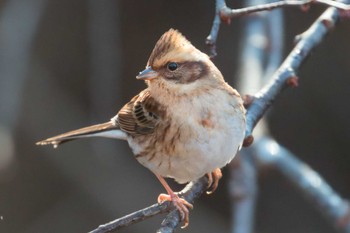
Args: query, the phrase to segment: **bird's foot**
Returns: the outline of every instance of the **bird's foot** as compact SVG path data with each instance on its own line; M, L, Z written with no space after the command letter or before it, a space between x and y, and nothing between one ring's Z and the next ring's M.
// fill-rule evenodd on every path
M175 193L173 192L168 195L169 194L160 194L158 197L158 203L162 203L166 201L171 201L176 208L179 212L181 220L182 221L184 221L184 225L180 228L186 228L189 224L189 208L192 209L193 209L193 205L188 202L183 198L181 198Z
M211 173L207 173L208 179L208 190L210 187L210 190L205 193L210 194L211 194L217 189L219 182L219 181L222 177L222 173L219 167L212 172Z

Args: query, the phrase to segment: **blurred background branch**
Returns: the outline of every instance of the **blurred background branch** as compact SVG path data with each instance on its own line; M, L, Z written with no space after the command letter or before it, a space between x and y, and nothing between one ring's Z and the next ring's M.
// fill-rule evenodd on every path
M207 32L215 6L214 1L186 0L186 5L154 0L145 2L133 0L123 1L55 1L37 0L27 1L8 0L0 2L0 143L2 149L0 153L0 232L86 232L104 222L155 202L155 197L163 191L154 177L134 160L127 144L113 140L87 140L54 150L34 147L34 142L43 137L105 120L113 116L120 107L136 93L144 88L144 84L135 81L135 75L144 67L147 58L159 36L171 27L178 29L203 51L207 48L201 42ZM211 196L202 195L191 212L191 223L186 232L229 232L229 211L234 210L232 232L309 232L330 233L348 229L348 205L337 193L345 197L350 195L348 181L350 166L348 151L350 110L344 107L344 100L349 97L350 49L349 41L350 24L341 23L317 50L298 73L301 78L299 88L284 92L274 104L273 113L261 120L254 131L255 143L241 153L230 166L232 181L226 169L219 189ZM288 55L284 52L292 49L294 36L301 33L322 13L325 7L314 4L306 13L292 7L285 11L285 16L278 10L245 16L231 21L231 27L223 27L213 38L219 42L212 47L219 54L214 61L228 81L242 93L256 93L280 63L280 59ZM161 218L153 218L124 229L120 232L153 232L160 224ZM231 3L233 9L265 3L236 1ZM311 200L336 228L324 220L307 200ZM284 167L294 161L297 166L294 174ZM308 199L301 198L291 184L301 189ZM305 163L319 172L313 172L310 168L299 170ZM260 135L272 135L283 147L270 138ZM261 81L249 81L252 76L258 76ZM216 14L216 27L222 21ZM308 36L303 32L298 41ZM183 186L172 185L177 191ZM272 153L271 148L278 148L277 153ZM232 206L227 204L231 199L235 201ZM289 151L299 155L297 159ZM327 20L322 22L332 27ZM216 13L222 7L216 6ZM318 192L323 187L326 192Z
M281 41L282 25L282 15L278 11L267 20L267 14L246 20L245 31L241 40L245 42L241 52L240 69L240 90L244 92L251 90L257 91L248 107L247 116L247 131L246 135L250 135L258 122L267 110L286 86L297 86L298 81L296 76L304 60L309 54L324 38L327 33L334 27L340 16L338 9L330 8L314 22L310 28L301 35L295 47L279 68L282 49ZM264 120L257 130L257 144L241 152L240 157L231 167L231 182L230 191L233 207L232 233L249 233L254 231L254 217L256 205L257 187L257 170L262 164L257 165L256 162L268 160L267 153L271 157L278 156L280 162L273 164L278 168L293 182L300 187L301 192L317 201L314 202L321 212L325 214L337 228L343 231L348 229L350 225L348 217L350 212L346 201L341 199L323 180L319 175L310 168L306 171L305 166L286 150L280 147L276 142L272 143L261 139L266 137L269 133ZM157 232L173 232L178 225L179 216L171 212L163 222L168 222ZM277 70L263 89L259 90L269 75L269 71ZM249 1L247 5L260 5L261 1ZM272 27L272 21L280 21L276 28ZM271 44L271 49L267 45L268 40ZM214 26L217 19L217 14L214 19ZM215 9L218 10L218 1Z

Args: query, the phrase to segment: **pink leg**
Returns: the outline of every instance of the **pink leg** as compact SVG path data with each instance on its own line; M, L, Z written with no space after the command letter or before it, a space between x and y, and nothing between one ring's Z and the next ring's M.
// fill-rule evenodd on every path
M185 225L181 227L184 228L188 226L189 224L189 212L188 208L193 208L193 205L188 202L184 199L179 197L176 193L174 193L163 177L160 176L156 174L156 176L159 180L166 190L168 194L160 194L158 197L158 203L161 203L165 201L171 201L175 207L176 207L180 214L182 222L183 220Z

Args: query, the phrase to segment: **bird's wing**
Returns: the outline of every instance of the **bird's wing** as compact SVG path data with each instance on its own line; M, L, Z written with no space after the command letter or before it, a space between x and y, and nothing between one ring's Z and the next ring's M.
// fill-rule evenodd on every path
M150 95L149 91L145 90L136 96L121 109L117 115L108 122L79 129L55 136L36 143L38 145L47 145L51 144L55 147L62 143L76 139L90 137L104 137L121 139L126 140L128 135L134 136L137 135L143 135L153 133L154 130L165 111Z
M149 91L147 89L136 96L120 110L118 114L114 119L118 124L121 130L132 136L139 135L144 135L153 133L157 125L163 117L165 113L165 109L151 96Z
M115 124L116 123L112 121L104 123L86 127L55 136L36 143L38 145L46 145L51 144L55 147L62 143L76 139L80 138L93 137L105 137L122 139L126 140L126 134L122 131L120 129L119 125Z

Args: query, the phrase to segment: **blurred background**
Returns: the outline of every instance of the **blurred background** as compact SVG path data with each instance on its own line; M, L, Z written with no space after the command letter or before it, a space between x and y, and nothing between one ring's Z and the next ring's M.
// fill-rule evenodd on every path
M107 139L88 139L66 144L56 149L35 146L36 141L77 128L106 121L115 115L122 105L144 88L145 84L135 79L136 74L143 69L156 41L169 28L177 28L200 50L209 52L204 42L210 30L215 10L215 2L190 0L170 1L153 0L143 1L51 0L1 0L0 6L0 232L87 232L104 223L155 203L159 192L165 192L155 176L135 160L126 142ZM350 137L350 110L349 106L350 90L350 21L343 21L312 54L300 70L300 87L287 90L273 107L268 120L273 137L322 175L329 184L343 197L350 198L350 158L348 149ZM256 232L319 232L335 232L334 228L303 197L296 188L276 171L270 170L259 175L259 193L256 217ZM191 225L183 232L229 232L229 210L227 190L227 170L217 192L210 196L203 195L195 204L195 209L190 213ZM237 82L237 58L242 43L239 39L242 28L242 18L237 18L228 26L222 25L217 44L218 56L214 61L230 84L235 86ZM284 58L293 46L294 36L306 30L325 8L314 6L306 14L295 8L284 9L285 15ZM155 232L163 218L159 216L125 229L119 232ZM226 2L232 7L240 7L242 3L238 1L234 3ZM183 188L172 182L175 191Z

